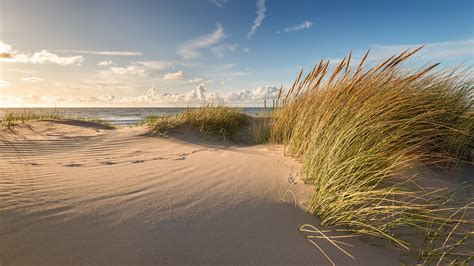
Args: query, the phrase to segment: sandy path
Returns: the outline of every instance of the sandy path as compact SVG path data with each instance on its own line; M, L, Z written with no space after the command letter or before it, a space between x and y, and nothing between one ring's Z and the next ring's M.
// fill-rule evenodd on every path
M72 125L67 123L37 122L28 127L18 127L15 134L4 132L0 148L0 264L169 264L177 265L194 264L324 265L329 263L296 229L303 223L317 224L317 220L292 204L279 203L280 195L289 187L288 176L297 174L298 164L291 159L282 156L280 151L269 151L264 147L223 147L210 143L196 143L198 139L185 133L178 138L147 137L143 128L129 128L114 130L105 130ZM355 247L345 247L357 260L345 256L324 240L317 241L337 264L374 265L398 264L397 251L373 246L354 238L347 241ZM293 188L301 205L307 195L308 189L301 182Z

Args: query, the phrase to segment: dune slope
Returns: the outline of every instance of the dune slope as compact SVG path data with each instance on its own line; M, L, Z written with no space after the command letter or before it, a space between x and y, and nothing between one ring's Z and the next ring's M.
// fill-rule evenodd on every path
M329 261L296 229L304 223L317 224L317 219L294 206L292 197L287 197L288 203L280 203L281 195L289 186L289 180L295 179L298 184L291 186L301 207L311 191L297 179L299 165L293 159L282 156L282 151L270 151L264 146L247 147L235 146L226 147L212 140L203 142L187 131L177 132L168 138L148 136L144 128L126 128L107 130L89 125L44 121L2 132L0 149L0 264L149 264L249 264L282 265L327 265ZM356 238L343 240L353 246L344 246L356 259L347 257L325 240L315 240L337 264L398 265L398 251L372 246Z

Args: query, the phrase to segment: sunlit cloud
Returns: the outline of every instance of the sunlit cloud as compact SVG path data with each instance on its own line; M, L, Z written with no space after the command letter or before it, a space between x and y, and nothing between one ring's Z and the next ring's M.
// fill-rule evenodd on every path
M145 69L137 67L138 66L129 66L125 67L111 67L107 70L99 72L103 76L108 76L112 75L121 76L138 76L143 77L148 75L148 73Z
M183 65L182 63L178 61L168 60L154 60L152 61L141 61L133 62L134 64L143 66L153 70L161 70L173 67L179 65Z
M279 91L276 87L270 86L260 86L252 90L244 90L226 95L225 100L231 102L243 102L257 100L262 100L273 99L277 96Z
M197 86L197 87L186 94L186 101L200 100L204 100L205 99L205 95L206 89L203 83Z
M285 28L283 31L287 33L289 32L302 30L307 29L308 29L312 26L312 22L310 21L304 21L304 22L298 25L293 26Z
M220 42L225 36L224 29L218 22L216 25L216 29L211 33L192 40L186 42L178 48L178 54L182 56L184 59L188 59L197 58L201 56L201 49L210 47Z
M110 60L105 60L107 61L102 61L97 64L99 66L108 66L115 65L115 62Z
M16 54L16 51L12 49L10 45L7 45L1 41L0 45L0 49L2 49L2 52L0 52L0 62L15 63L45 64L49 63L56 64L63 66L74 65L80 65L84 60L84 56L60 56L54 53L49 52L45 50L31 54Z
M27 77L20 79L23 81L30 82L34 82L43 81L43 79L37 77L31 76L33 77Z
M142 56L143 54L142 52L130 51L105 51L85 50L53 50L56 52L70 53L83 54L101 55L108 56Z
M249 39L252 39L252 36L256 33L258 28L262 25L262 22L265 17L266 8L265 5L265 0L257 0L256 4L257 8L257 15L255 18L252 26L251 29L247 35L248 40Z
M164 79L169 80L179 80L184 78L185 76L185 75L182 71L178 71L174 73L167 73L164 75Z
M15 57L16 62L36 64L45 64L50 63L57 64L62 66L75 65L80 65L84 60L84 56L60 56L56 54L47 51L47 50L43 50L32 54L20 54Z
M15 57L15 55L16 51L12 49L12 46L7 44L2 41L0 41L0 59L10 59Z

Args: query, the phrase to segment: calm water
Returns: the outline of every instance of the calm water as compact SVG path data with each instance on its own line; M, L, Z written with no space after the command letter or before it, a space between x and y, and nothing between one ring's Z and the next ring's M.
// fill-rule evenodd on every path
M163 115L176 114L186 110L186 108L33 108L36 110L47 112L56 112L66 116L78 117L83 118L90 119L94 118L104 120L116 125L131 125L151 115L159 116ZM256 108L253 107L249 108L241 108L244 112L250 115L255 115L264 110L263 108ZM11 108L0 108L0 115L6 110L12 110ZM34 110L31 108L16 108L14 110Z

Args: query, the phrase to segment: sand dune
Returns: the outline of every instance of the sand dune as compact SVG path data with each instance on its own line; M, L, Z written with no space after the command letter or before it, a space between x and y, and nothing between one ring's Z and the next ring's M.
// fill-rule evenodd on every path
M202 141L200 137L184 129L166 138L148 136L144 128L123 128L112 130L88 124L44 121L17 127L11 132L3 131L0 152L0 264L170 264L174 265L195 264L327 265L329 261L297 230L300 225L307 223L318 225L317 219L301 210L311 191L297 177L299 164L292 159L282 156L281 149L270 150L263 146L246 147L235 145L226 146L215 140ZM325 240L315 240L337 264L370 265L397 265L399 252L385 248L373 246L356 238L343 240L353 246L344 246L356 259L347 257ZM299 207L294 206L292 197L288 194L286 198L289 203L280 203L281 195L288 187L295 192ZM297 184L289 185L293 178Z

